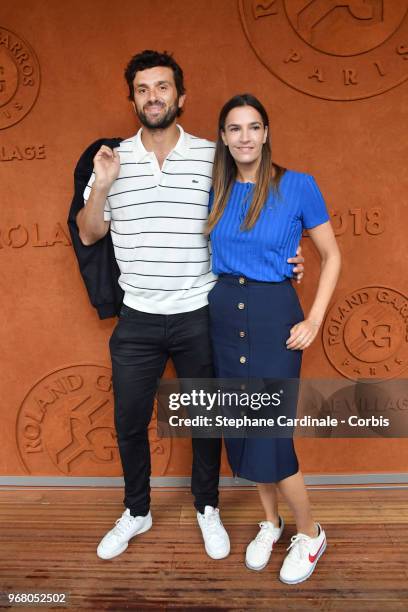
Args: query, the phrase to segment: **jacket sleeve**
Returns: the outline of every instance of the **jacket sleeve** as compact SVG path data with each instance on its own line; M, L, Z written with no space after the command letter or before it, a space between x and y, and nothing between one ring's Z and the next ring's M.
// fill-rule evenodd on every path
M79 211L84 205L83 194L93 169L93 159L102 144L112 147L117 147L122 139L116 138L114 139L100 139L91 144L82 154L76 166L74 173L74 193L69 212L68 225L74 250L78 263L81 275L85 284L91 304L97 309L99 318L103 319L116 316L119 312L123 299L123 291L118 283L120 272L115 257L110 231L100 240L93 245L85 246L80 240L76 217Z

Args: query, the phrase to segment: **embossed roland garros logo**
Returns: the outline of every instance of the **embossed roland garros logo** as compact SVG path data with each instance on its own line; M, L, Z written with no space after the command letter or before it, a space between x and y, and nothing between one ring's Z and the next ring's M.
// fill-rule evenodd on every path
M18 450L26 470L32 475L43 475L62 474L72 476L121 476L121 467L113 420L113 403L111 370L103 366L91 364L80 364L61 368L47 375L33 385L23 401L19 410L16 426L16 437ZM149 428L153 473L159 475L166 473L171 451L171 439L162 440L157 437L157 419L153 418Z
M354 100L378 95L408 80L408 0L238 0L241 21L248 40L260 60L274 75L292 87L309 95L329 100Z
M0 129L4 129L17 123L26 116L33 106L38 96L40 84L40 69L38 60L31 46L25 41L14 33L0 26Z
M408 366L408 298L395 289L383 287L364 287L344 296L330 310L326 318L323 330L323 344L327 357L336 369L350 379L384 379L398 377Z

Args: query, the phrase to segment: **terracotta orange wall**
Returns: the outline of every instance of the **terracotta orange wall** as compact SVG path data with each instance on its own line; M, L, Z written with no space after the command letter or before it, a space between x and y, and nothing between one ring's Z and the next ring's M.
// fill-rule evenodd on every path
M72 172L79 154L91 141L103 136L132 136L138 126L126 97L123 69L130 56L146 47L172 51L185 71L188 101L182 123L189 132L214 139L218 109L230 95L248 90L265 102L271 118L275 161L285 166L314 174L327 200L344 258L343 273L334 297L331 318L351 293L362 296L366 287L374 287L368 298L378 306L378 288L385 286L402 301L408 295L406 234L408 178L406 140L408 85L408 34L405 0L373 2L373 10L385 5L383 20L370 20L356 1L326 17L322 27L311 30L317 16L299 22L305 0L262 2L226 0L123 0L116 4L106 0L19 0L3 0L0 9L0 161L1 199L0 246L2 300L0 473L4 475L120 475L120 467L113 435L108 343L114 320L99 321L86 296L69 240L65 222L72 192ZM365 310L363 305L347 315L333 351L329 319L320 338L305 354L303 374L310 378L353 376L353 367L361 366L363 376L407 376L408 359L404 323L394 307L382 304L379 322L389 326L393 350L357 359L349 352L348 335L357 333ZM375 472L406 472L408 464L408 447L403 439L313 440L296 441L305 473ZM154 475L188 475L190 468L190 441L176 443L156 439L152 428ZM306 277L299 291L304 307L311 303L317 277L317 257L305 237ZM24 84L23 76L34 82Z

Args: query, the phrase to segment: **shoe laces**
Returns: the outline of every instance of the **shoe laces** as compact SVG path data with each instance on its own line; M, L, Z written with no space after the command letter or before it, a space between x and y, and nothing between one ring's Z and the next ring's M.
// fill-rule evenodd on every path
M307 556L309 552L309 546L311 538L305 534L299 533L291 537L291 542L288 548L290 558L297 560L300 560Z
M129 514L125 512L120 518L115 521L115 526L113 531L114 535L121 536L126 536L127 532L133 525L136 518Z
M268 547L274 544L274 534L270 525L266 522L259 523L260 530L255 538L255 542L265 547Z
M216 533L220 525L219 509L215 507L212 511L205 516L205 523L206 529L209 534L213 534Z

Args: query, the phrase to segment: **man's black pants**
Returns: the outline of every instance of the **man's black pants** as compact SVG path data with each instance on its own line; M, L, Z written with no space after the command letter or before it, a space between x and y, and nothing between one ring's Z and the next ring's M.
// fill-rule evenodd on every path
M150 452L147 430L152 416L153 405L159 379L162 375L168 358L172 358L178 378L213 378L213 370L207 306L191 312L168 315L151 314L135 310L123 305L118 323L110 339L115 405L115 424L125 483L125 504L133 516L146 515L150 505L150 475L151 471ZM191 489L195 499L195 508L203 513L205 505L218 506L218 490L221 450L221 439L208 439L192 438L193 458Z

